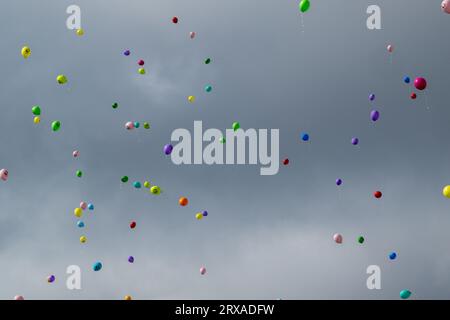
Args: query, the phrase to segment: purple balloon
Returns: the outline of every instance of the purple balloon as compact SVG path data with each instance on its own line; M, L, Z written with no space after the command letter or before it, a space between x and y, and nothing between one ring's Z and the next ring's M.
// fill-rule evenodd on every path
M369 95L369 100L371 101L375 100L375 96L373 93Z
M339 186L341 185L343 181L341 180L343 179L336 179L336 185Z
M358 145L359 141L359 139L355 137L351 140L352 145Z
M168 144L164 146L164 152L166 155L170 155L172 153L173 147L171 144Z
M128 260L130 264L131 263L134 263L134 257L133 256L129 256Z
M377 110L373 110L370 115L372 121L374 121L374 122L378 120L380 115L380 114Z
M125 52L124 50L124 54L125 56L129 56L130 54L130 50L126 50Z
M208 216L208 212L206 210L202 212L202 214L204 217Z

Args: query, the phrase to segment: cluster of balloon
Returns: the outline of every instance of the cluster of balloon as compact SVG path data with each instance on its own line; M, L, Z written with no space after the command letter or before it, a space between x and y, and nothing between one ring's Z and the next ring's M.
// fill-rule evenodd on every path
M4 181L7 181L9 176L8 170L4 169L1 169L0 172L0 179Z
M51 275L47 277L47 282L49 283L53 283L55 280L56 279L54 275Z
M289 163L289 159L287 158L286 157L283 161L283 165L288 165Z
M240 123L238 122L234 122L232 125L232 127L233 131L237 131L240 127Z
M76 34L79 36L83 36L84 34L84 29L80 28L76 30Z
M199 220L203 219L203 217L207 217L208 216L208 212L206 210L202 212L198 212L196 215L196 219Z
M21 50L21 54L25 60L26 59L31 55L31 50L28 46L24 46Z
M394 252L391 252L389 255L389 259L391 260L395 260L397 256L398 255Z
M427 86L427 82L425 78L421 77L417 77L414 81L413 83L415 88L420 91L421 91L425 90ZM405 76L403 80L406 84L409 84L411 81L411 79L407 76ZM410 95L410 97L413 101L414 100L417 98L417 94L414 92L413 91Z
M443 1L442 1L441 5L442 11L448 14L450 14L450 0L445 0Z
M36 124L40 123L40 119L41 111L40 106L36 105L32 107L32 111L33 115L35 115L34 119L33 120L34 123Z
M170 144L166 144L163 149L165 155L169 155L171 154L173 150L173 146Z
M310 7L310 3L309 0L301 0L299 4L299 10L303 13L307 12L308 11Z
M412 292L408 290L402 290L400 293L400 298L403 299L407 299L411 296Z
M201 275L205 275L206 273L206 269L203 265L200 269L200 273Z
M342 235L337 233L338 234L334 234L333 236L333 240L338 244L342 244L343 240L343 239Z

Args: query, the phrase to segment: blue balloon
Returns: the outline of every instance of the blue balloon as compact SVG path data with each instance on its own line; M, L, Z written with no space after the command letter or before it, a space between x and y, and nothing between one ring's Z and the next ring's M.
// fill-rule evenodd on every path
M135 128L139 128L140 124L139 122L134 122L134 126Z
M410 84L410 78L407 76L405 76L403 80L404 80L404 82L408 84L409 82Z
M301 135L301 139L304 141L309 141L309 135L306 133L302 133Z
M88 209L90 210L94 210L94 205L90 203L89 205L88 203Z
M397 256L398 255L394 252L393 252L389 254L389 259L391 260L395 260Z
M100 271L102 268L102 264L101 262L97 262L93 264L93 270L96 271Z
M138 189L141 188L141 183L137 181L133 183L134 187Z
M79 221L78 220L77 225L79 228L83 228L85 225L83 221Z

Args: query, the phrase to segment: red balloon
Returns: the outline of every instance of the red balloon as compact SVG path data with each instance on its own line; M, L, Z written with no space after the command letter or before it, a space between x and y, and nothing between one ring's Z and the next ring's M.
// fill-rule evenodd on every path
M417 95L414 93L412 93L410 97L412 98L410 99L414 99L412 100L416 99Z
M421 77L417 77L414 82L414 86L419 90L423 90L427 87L427 83L426 79Z
M374 195L374 197L378 199L382 197L382 192L380 191L375 191L373 195Z
M289 158L288 160L287 158L283 160L283 164L286 165L290 164L289 163Z
M173 17L172 20L173 23L176 24L178 23L178 17Z
M143 66L145 64L144 59L143 61L142 59L138 61L138 65Z
M130 224L130 228L133 229L136 227L136 222L134 221L133 220Z

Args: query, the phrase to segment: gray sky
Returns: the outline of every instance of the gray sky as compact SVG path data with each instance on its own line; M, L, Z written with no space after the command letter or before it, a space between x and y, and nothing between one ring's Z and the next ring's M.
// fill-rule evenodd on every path
M450 182L448 138L450 134L448 97L450 44L446 32L450 26L450 16L440 10L440 1L352 1L348 2L314 1L302 21L295 1L246 0L144 1L31 1L18 0L1 3L0 24L2 49L0 91L0 167L9 169L10 180L0 183L0 261L2 269L1 299L10 299L19 293L29 299L121 299L128 294L137 299L278 299L397 299L400 290L411 289L413 299L450 299L450 232L450 201L441 195L442 187ZM176 166L161 151L175 128L193 129L194 120L203 120L203 127L225 130L238 120L243 128L280 128L280 157L291 161L274 176L259 176L259 166ZM78 37L66 27L66 9L71 3L81 6L84 37ZM382 30L370 31L366 28L366 10L369 4L379 4L382 11ZM66 290L66 267L75 263L82 268L82 290ZM119 182L124 174L133 182L149 180L165 191L158 197ZM429 87L414 101L408 98L414 87L402 82L404 76L427 78ZM366 289L366 267L373 264L381 266L381 290ZM85 229L79 229L72 211L82 201L94 203L95 210L84 215ZM151 122L151 129L125 130L126 121ZM32 105L42 106L41 124L33 124ZM137 59L145 59L146 76L138 75ZM27 43L33 54L25 61L19 51ZM69 81L65 86L56 85L56 75L65 74ZM50 123L59 119L63 125L58 133L51 132ZM370 121L370 110L380 110L380 120L375 124ZM331 237L337 232L343 235L345 243L336 246ZM209 217L197 222L195 212L207 210ZM93 272L90 266L97 261L104 263L101 272ZM189 197L188 207L178 206L179 196ZM308 131L311 141L303 144L298 135ZM378 189L383 192L382 200L375 200L371 194ZM54 273L57 282L48 285L46 276ZM349 143L354 135L361 140L357 148ZM398 260L388 261L390 251L398 252ZM136 219L138 227L132 232L127 224ZM188 94L198 97L193 105L186 101ZM207 95L202 88L209 83L214 90ZM391 55L385 50L389 42L396 48ZM202 264L208 269L206 277L198 273ZM361 234L367 240L362 246L355 241ZM87 235L87 244L80 245L79 236ZM374 102L367 101L369 92L377 95ZM340 188L334 184L337 177L345 181ZM126 262L129 255L136 257L134 265ZM81 155L75 160L71 154L77 148ZM80 179L74 175L79 168L85 175ZM172 16L180 17L177 26L171 23ZM207 66L202 63L207 56L214 61ZM133 52L127 58L122 53L126 48ZM189 39L190 30L198 34L194 40ZM113 101L121 105L116 111L111 108Z

